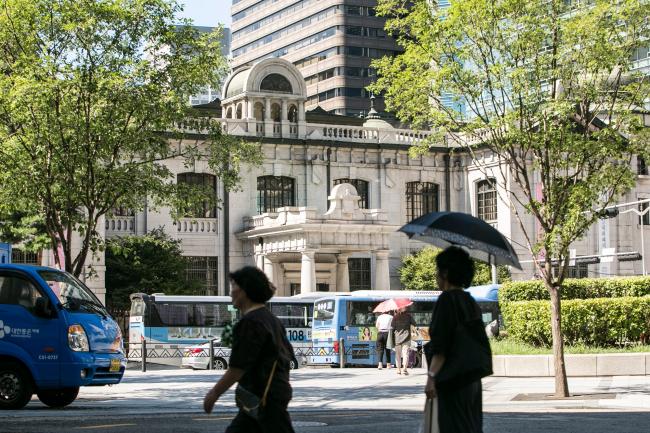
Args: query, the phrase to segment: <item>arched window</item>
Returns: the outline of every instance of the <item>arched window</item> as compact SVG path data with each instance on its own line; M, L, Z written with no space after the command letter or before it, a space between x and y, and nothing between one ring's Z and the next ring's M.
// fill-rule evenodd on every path
M487 222L496 222L497 218L497 193L495 187L495 180L493 179L479 181L476 185L476 191L477 203L476 207L477 211L477 216Z
M205 173L181 173L177 175L177 183L196 190L200 190L216 199L216 178L214 175ZM187 205L182 211L187 217L204 218L216 218L216 207L213 201L205 201Z
M232 107L228 107L228 108L226 112L226 118L232 119L233 117L233 112Z
M267 91L283 93L293 93L291 85L287 78L282 75L273 73L266 76L262 81L260 85L260 91Z
M360 197L359 204L359 208L367 209L369 204L368 195L368 182L363 180L357 179L342 178L334 180L334 185L336 185L344 183L348 183L355 187L357 193Z
M271 107L271 119L275 122L280 122L281 116L281 108L279 104L275 103L273 103Z
M238 119L242 119L243 117L242 112L243 114L243 105L242 103L238 103L236 109L236 118Z
M295 181L293 178L281 176L262 176L257 178L257 206L259 215L266 212L276 212L278 208L288 206L295 206Z
M297 109L295 105L291 105L289 108L288 113L288 120L292 123L297 123L298 119L298 113Z
M256 120L258 121L262 121L264 120L265 110L264 104L260 102L256 102L254 106L254 115Z
M439 189L437 184L429 182L408 182L406 185L407 221L411 221L421 216L431 212L435 212L439 210Z

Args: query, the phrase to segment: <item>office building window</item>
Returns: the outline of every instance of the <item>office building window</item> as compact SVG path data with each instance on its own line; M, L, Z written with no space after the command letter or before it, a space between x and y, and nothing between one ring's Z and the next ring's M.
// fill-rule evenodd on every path
M262 176L257 178L257 206L259 214L267 212L276 212L278 208L288 206L295 206L295 182L293 178L281 176Z
M216 177L213 175L205 173L181 173L177 175L177 183L180 185L185 185L189 187L199 189L213 197L216 197ZM206 201L194 204L185 208L183 213L188 217L205 218L216 218L216 207L214 203L209 201Z
M647 163L646 162L641 156L637 156L637 174L640 175L648 175L650 174Z
M410 221L428 213L438 211L439 207L438 192L438 184L427 182L407 182L406 187L407 215L407 221Z
M497 193L495 187L495 179L490 179L478 182L476 187L477 195L477 216L482 219L488 222L495 222L497 219Z
M14 247L11 251L11 262L15 264L20 264L41 265L40 251L39 253L27 251Z
M205 295L213 295L217 293L218 287L218 257L202 256L188 256L187 258L186 275L186 281L197 282L200 286L199 292L196 294Z
M368 182L363 180L357 179L342 178L334 180L334 185L336 185L344 183L348 183L355 187L357 191L357 195L360 196L359 207L363 209L368 209L369 202L368 197Z
M350 291L363 290L371 290L371 284L370 258L348 258L349 279Z

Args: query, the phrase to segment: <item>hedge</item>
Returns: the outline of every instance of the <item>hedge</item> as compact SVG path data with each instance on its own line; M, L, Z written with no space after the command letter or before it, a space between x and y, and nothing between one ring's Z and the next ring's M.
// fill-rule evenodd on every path
M598 278L570 279L565 280L560 291L560 295L562 300L602 298L635 297L650 295L650 277L640 277ZM550 300L549 294L542 280L508 282L503 284L499 291L499 300L502 306L509 302L517 301Z
M642 337L650 334L650 296L630 297L569 300L562 302L562 326L565 343L570 345L581 344L593 345L602 347L640 341ZM528 344L550 346L552 341L551 332L551 317L550 301L519 301L501 304L502 315L510 337Z

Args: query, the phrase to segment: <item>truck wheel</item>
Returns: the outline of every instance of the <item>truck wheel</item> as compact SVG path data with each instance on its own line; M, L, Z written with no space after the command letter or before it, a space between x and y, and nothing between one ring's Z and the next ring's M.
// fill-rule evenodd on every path
M50 407L57 408L64 407L72 403L76 398L79 391L79 387L72 387L70 388L39 390L36 394L41 402Z
M4 362L0 364L0 410L5 409L21 409L30 401L33 394L33 387L30 375L21 365L13 362Z

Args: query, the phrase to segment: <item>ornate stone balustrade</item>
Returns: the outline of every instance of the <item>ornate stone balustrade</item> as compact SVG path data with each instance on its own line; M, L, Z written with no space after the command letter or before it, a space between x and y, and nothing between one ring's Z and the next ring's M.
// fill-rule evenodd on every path
M175 222L178 234L199 234L203 235L208 234L217 234L217 218L182 218Z
M113 217L106 217L105 222L105 228L107 237L118 236L131 235L135 233L135 216L115 216Z

